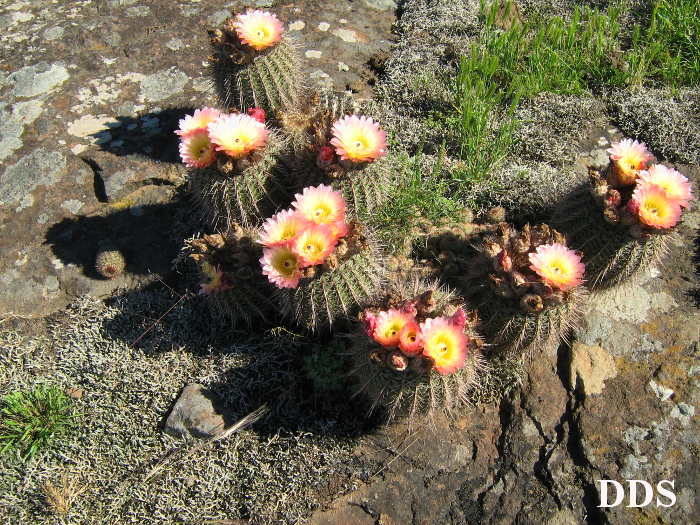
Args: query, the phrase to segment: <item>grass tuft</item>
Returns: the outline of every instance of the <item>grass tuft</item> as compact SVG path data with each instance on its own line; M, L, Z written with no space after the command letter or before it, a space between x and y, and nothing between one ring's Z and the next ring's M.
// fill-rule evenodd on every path
M7 393L0 403L0 443L5 443L0 453L4 453L12 448L18 449L23 456L28 459L35 455L40 449L46 446L54 435L64 433L72 426L74 418L78 415L72 413L72 404L61 388L56 386L40 385L27 390L17 390Z

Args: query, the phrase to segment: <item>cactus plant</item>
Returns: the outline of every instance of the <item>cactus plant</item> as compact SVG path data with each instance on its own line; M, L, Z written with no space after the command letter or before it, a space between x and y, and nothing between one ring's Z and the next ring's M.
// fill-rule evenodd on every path
M564 200L552 222L569 237L571 245L583 252L591 286L595 289L605 288L642 275L659 261L667 251L682 211L693 197L689 181L679 173L662 165L645 166L651 156L641 143L623 141L610 149L610 164L602 174L589 168L589 182L579 186Z
M303 70L304 64L296 43L286 35L282 35L283 25L274 15L257 10L226 19L220 28L210 31L211 42L214 52L209 58L216 91L221 105L226 108L239 108L259 107L268 112L299 106L304 96Z
M453 414L456 409L468 405L468 393L477 385L479 372L485 367L480 351L482 343L475 331L477 320L475 313L467 313L462 307L463 300L437 283L418 279L396 281L382 299L367 303L361 317L364 326L356 330L351 351L354 367L351 375L359 385L357 394L363 393L370 401L370 412L380 407L386 410L389 420L407 414L411 429L420 414L431 418L440 413Z
M122 274L125 268L126 264L124 257L117 247L110 243L105 243L99 247L95 262L95 266L98 273L103 277L107 279L112 279L117 277Z
M223 114L197 129L188 130L185 121L181 121L181 129L183 158L191 169L188 179L189 188L198 205L202 207L207 220L213 228L226 229L238 224L248 227L256 226L279 205L285 194L281 181L279 157L285 147L285 143L278 132L266 129L265 125L249 115ZM188 150L207 152L197 158L188 157ZM191 147L190 141L196 141Z
M200 238L193 238L186 241L186 247L192 252L189 256L197 262L203 282L200 286L200 294L206 294L206 299L210 306L236 323L242 321L249 323L255 318L265 320L275 313L275 305L270 299L272 288L266 278L262 275L258 261L262 250L253 240L251 234L235 223L225 234L204 235Z
M355 314L359 304L373 296L382 282L384 273L381 252L376 244L367 233L363 225L358 220L350 220L346 236L340 239L323 264L310 266L301 269L297 287L278 290L277 298L285 315L312 331L319 331L330 326L342 316Z
M579 255L566 248L563 236L544 224L533 227L525 226L521 233L501 222L495 235L485 237L483 244L478 247L480 254L470 262L469 269L463 279L463 287L468 300L478 309L486 342L492 345L492 352L522 356L536 348L549 349L560 342L577 321L582 303L587 293L582 284L584 268Z

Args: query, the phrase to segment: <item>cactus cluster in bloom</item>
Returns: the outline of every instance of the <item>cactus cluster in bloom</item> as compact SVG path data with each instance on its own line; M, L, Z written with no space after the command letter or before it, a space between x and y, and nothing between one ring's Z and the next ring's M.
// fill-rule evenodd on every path
M626 139L618 143L614 143L608 151L610 155L610 163L605 173L605 178L595 172L591 173L594 197L603 211L603 216L608 223L629 228L630 234L635 238L640 239L647 235L668 230L676 226L680 219L682 211L694 197L690 183L687 178L677 171L660 164L650 166L646 165L653 157L644 144L630 139Z
M308 187L300 194L296 194L291 209L279 212L265 222L258 242L265 246L261 260L264 275L279 288L296 288L302 275L309 274L304 269L315 266L324 265L336 249L340 240L348 234L348 227L345 222L346 204L341 194L329 186L322 185L315 187Z
M496 294L507 299L516 300L524 311L537 314L547 308L561 305L568 301L570 290L582 284L585 271L580 254L567 248L564 237L544 223L533 227L526 225L520 232L502 223L499 227L496 235L485 237L482 250L491 262L491 267L488 272L490 285Z
M369 358L401 373L409 369L419 373L428 373L431 369L442 375L451 374L464 367L471 348L475 345L464 332L464 328L470 320L462 307L458 307L451 316L428 317L435 306L432 300L432 290L415 299L405 301L401 307L378 311L366 310L363 315L364 328L367 336L380 345Z
M244 158L252 152L264 147L269 137L269 133L264 123L265 113L259 108L251 108L248 114L233 114L223 113L213 108L204 108L195 110L194 114L186 117L180 121L180 127L176 132L180 137L181 141L179 150L182 159L186 166L193 168L203 168L213 164L217 156L217 152L221 152L230 159L237 160Z

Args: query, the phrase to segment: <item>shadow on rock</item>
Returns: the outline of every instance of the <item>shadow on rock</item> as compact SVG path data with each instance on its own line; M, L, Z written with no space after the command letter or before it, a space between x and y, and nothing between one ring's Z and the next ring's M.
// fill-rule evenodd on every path
M700 229L699 229L693 243L694 247L693 254L691 260L695 267L694 270L696 275L700 276ZM693 288L688 291L687 294L694 302L696 307L700 308L700 288Z
M166 276L172 273L171 265L182 245L182 239L173 233L175 218L185 205L183 195L172 188L168 190L169 203L134 205L123 209L109 208L107 212L101 215L67 218L51 226L46 234L44 244L50 245L55 257L65 265L71 264L80 267L87 278L104 279L95 268L95 260L97 252L105 245L116 247L122 254L126 262L125 274L140 275L155 274ZM158 191L158 187L153 187L153 191Z
M110 124L110 131L102 131L92 136L103 151L107 151L119 156L135 155L141 155L160 162L179 163L181 159L179 153L179 137L174 133L179 127L179 121L187 115L192 115L195 110L192 106L183 108L171 108L149 113L136 117L116 117L116 122Z

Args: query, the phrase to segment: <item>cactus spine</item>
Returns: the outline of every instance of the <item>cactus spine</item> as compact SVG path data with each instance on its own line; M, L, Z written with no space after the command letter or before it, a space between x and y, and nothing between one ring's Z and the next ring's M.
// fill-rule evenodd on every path
M242 110L251 107L260 107L267 112L298 106L304 95L303 73L304 64L296 43L289 37L283 35L282 40L271 46L260 50L243 43L237 32L235 19L229 17L219 29L210 31L211 42L214 52L209 58L216 91L221 105L226 108L238 108Z
M581 265L576 285L560 288L539 277L532 268L531 254L537 253L540 247L553 245L564 246L564 237L546 225L526 226L520 233L501 222L495 235L486 237L479 249L479 255L471 261L468 271L463 281L463 288L469 301L477 307L482 321L482 329L487 343L493 345L493 352L522 356L535 349L549 349L558 344L578 320L580 309L588 292L580 285L583 270Z
M362 315L364 327L357 327L351 352L354 365L351 375L359 385L356 395L361 393L370 400L370 412L378 408L385 409L389 420L406 414L411 429L420 415L431 418L440 413L451 415L458 409L469 404L469 393L477 386L479 373L485 369L480 350L482 343L475 331L477 321L475 313L467 314L462 307L462 299L435 282L429 282L419 279L393 282L390 292L383 299L368 303ZM452 339L461 339L457 368L449 372L437 370L436 361L427 355L425 348L405 346L407 339L402 335L400 341L384 339L386 322L393 323L388 316L395 316L405 328L395 326L399 333L422 329L438 319L444 330L451 333Z

